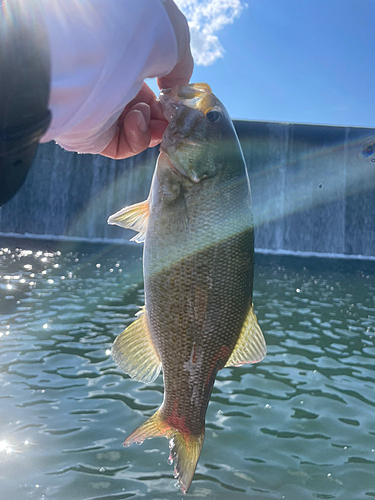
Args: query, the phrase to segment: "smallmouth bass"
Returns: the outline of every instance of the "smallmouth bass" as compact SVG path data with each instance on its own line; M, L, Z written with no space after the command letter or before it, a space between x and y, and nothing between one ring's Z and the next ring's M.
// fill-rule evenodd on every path
M169 462L175 464L175 475L182 491L186 493L190 487L204 440L206 411L217 372L222 368L261 361L266 353L266 345L252 306L254 255L254 242L250 187L245 163L237 136L228 113L206 83L174 87L160 92L160 98L168 125L163 137L148 200L123 209L110 217L107 222L138 231L133 241L144 242L143 266L144 274L145 305L138 315L138 319L116 338L112 350L114 361L132 378L145 383L153 382L163 367L164 401L156 413L127 437L124 446L156 436L169 438L170 453Z

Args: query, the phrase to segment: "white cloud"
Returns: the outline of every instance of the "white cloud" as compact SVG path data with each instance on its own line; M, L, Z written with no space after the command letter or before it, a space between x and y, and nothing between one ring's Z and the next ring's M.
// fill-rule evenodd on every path
M240 14L245 5L241 0L174 0L185 15L189 23L191 34L191 45L194 59L196 64L206 66L213 64L218 58L223 57L225 51L219 40L217 33L227 25L233 23Z

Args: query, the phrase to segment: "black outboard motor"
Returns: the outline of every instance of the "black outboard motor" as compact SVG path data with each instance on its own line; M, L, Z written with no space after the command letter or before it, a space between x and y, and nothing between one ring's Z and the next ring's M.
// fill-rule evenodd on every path
M33 160L40 139L48 129L51 119L51 114L48 107L50 88L50 59L48 34L42 18L38 13L37 1L33 0L24 1L20 0L1 0L0 15L0 206L7 202L19 189L24 182Z

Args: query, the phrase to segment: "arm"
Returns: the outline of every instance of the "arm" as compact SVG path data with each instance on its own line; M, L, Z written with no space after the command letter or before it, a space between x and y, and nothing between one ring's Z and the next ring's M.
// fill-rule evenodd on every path
M167 125L159 102L154 93L144 82L141 89L137 95L125 108L119 118L115 135L109 144L100 154L116 159L126 158L142 152L149 147L153 147L161 142L163 133ZM190 49L190 38L189 29L185 18L172 0L165 0L163 4L173 28L177 44L177 63L168 74L158 78L159 89L172 87L178 84L184 85L189 83L193 70L193 60Z
M159 143L166 125L161 109L156 97L144 82L145 77L158 77L159 87L176 83L188 83L193 69L193 62L189 46L189 31L186 20L172 0L130 0L126 2L94 0L84 3L85 9L78 9L76 0L41 0L46 7L44 16L50 36L52 67L52 81L50 107L53 117L51 126L41 142L46 142L53 139L66 149L86 153L101 154L117 159L129 157Z

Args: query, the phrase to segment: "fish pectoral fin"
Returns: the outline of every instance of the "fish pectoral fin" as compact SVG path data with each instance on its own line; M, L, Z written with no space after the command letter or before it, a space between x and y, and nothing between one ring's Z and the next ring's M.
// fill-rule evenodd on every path
M204 441L204 427L200 434L194 435L190 433L183 432L171 425L167 421L162 418L160 409L128 436L123 444L126 448L133 443L142 444L145 439L149 439L154 437L163 436L169 439L170 456L168 461L171 465L174 461L174 474L183 493L187 492L191 484Z
M153 344L149 330L147 318L147 313L143 307L139 314L139 318L124 330L115 340L113 344L111 353L114 360L124 372L134 379L144 383L150 383L154 381L160 372L162 364L158 352Z
M267 350L265 340L256 318L253 307L252 305L246 319L240 335L233 351L225 366L225 367L234 366L238 366L249 363L255 363L260 361L265 357Z
M134 230L139 233L129 241L135 241L139 243L143 242L145 238L149 213L149 203L147 199L146 201L129 206L122 209L109 217L107 222L112 225L117 225L124 228Z

